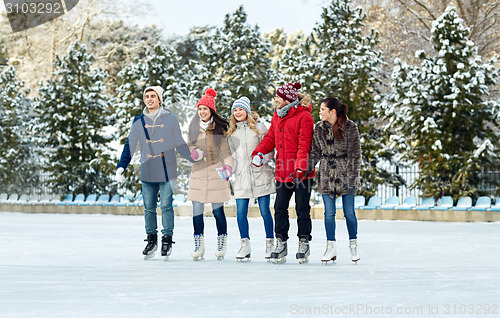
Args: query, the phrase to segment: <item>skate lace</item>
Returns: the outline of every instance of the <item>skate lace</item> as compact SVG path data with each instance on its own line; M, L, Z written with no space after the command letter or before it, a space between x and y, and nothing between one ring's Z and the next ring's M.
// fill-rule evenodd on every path
M284 243L280 240L278 239L276 243L276 246L274 252L276 253L280 253L284 248Z
M308 249L308 244L305 242L301 242L303 241L299 242L299 253L306 253Z
M201 238L199 236L195 236L194 240L195 244L195 251L198 251L200 249L201 245Z
M218 243L217 243L218 245L217 249L218 251L222 251L223 247L224 247L226 235L219 235L218 238Z
M357 245L355 244L350 244L350 247L352 255L356 255L357 253Z

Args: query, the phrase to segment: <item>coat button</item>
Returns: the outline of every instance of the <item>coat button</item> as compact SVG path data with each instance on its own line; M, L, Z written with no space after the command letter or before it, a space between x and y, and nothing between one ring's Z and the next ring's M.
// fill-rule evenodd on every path
M280 148L283 148L281 145Z

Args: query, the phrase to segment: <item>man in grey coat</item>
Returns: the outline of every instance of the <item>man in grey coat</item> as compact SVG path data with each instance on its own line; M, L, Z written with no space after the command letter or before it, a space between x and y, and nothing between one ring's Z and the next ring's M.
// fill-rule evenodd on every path
M144 259L151 259L157 249L157 217L156 213L158 193L160 194L160 200L162 215L162 244L161 253L167 260L172 250L172 239L174 226L173 193L177 176L177 165L175 151L188 160L194 162L191 158L189 149L182 137L178 117L169 110L162 107L162 99L163 89L159 86L149 86L144 90L143 97L145 105L142 115L134 118L130 132L122 152L120 160L117 166L116 176L118 181L123 181L123 175L139 143L141 158L141 170L142 192L145 211L145 228L147 236L147 245L143 251Z

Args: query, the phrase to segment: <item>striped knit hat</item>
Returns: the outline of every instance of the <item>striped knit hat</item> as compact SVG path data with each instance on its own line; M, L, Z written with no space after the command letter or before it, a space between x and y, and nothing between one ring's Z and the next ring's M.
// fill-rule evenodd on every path
M250 105L250 101L247 97L243 96L242 96L234 102L231 109L231 113L233 113L233 112L236 107L240 107L244 109L248 113L252 112L251 111Z

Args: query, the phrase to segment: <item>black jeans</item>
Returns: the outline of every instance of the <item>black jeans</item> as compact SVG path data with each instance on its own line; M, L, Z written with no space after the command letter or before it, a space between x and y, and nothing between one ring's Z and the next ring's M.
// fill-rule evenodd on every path
M289 222L289 214L288 212L289 202L294 192L295 194L295 198L298 230L297 235L300 238L304 237L311 241L312 237L311 234L312 224L310 214L310 205L309 203L313 179L311 178L303 181L297 184L290 182L284 182L284 183L276 181L276 198L274 206L275 214L275 232L277 237L280 236L284 241L288 240Z

